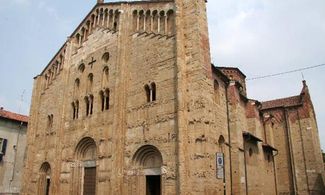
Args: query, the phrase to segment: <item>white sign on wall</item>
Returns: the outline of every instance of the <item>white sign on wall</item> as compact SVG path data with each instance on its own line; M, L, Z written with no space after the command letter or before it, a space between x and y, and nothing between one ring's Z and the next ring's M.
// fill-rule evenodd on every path
M217 179L223 179L224 177L224 154L222 153L216 153L216 166L217 170L216 171Z

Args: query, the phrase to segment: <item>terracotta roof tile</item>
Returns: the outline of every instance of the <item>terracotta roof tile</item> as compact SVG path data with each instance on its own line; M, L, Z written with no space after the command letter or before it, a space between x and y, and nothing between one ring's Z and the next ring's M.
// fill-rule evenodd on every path
M13 120L21 122L25 122L28 123L28 118L29 118L28 116L15 113L8 111L2 109L4 108L1 108L0 111L0 117Z
M267 109L275 108L279 107L283 107L299 105L301 104L301 97L299 94L298 96L294 96L286 98L279 99L268 101L262 102L262 110Z

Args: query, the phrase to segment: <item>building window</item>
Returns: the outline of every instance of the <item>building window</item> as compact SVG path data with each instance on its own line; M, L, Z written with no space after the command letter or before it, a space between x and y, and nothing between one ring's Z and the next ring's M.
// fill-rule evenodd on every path
M74 86L74 96L77 97L79 93L80 81L80 80L78 77L75 81Z
M2 157L5 156L6 152L7 144L7 139L1 138L0 139L0 161L2 161Z
M220 92L219 94L220 90L219 84L217 80L214 80L214 99L215 103L219 104L220 102Z
M102 91L100 91L100 95L101 107L101 111L104 111L105 105L105 101L104 92Z
M73 119L78 119L79 115L78 117L79 113L79 101L78 100L72 103L73 113Z
M91 72L88 76L87 91L87 92L91 92L92 91L93 81L93 75Z
M85 63L84 65L83 63L79 65L78 69L80 73L83 73L85 69Z
M147 102L151 102L156 101L156 85L153 81L150 85L150 86L146 84L144 88L145 90Z
M108 66L105 66L103 70L102 79L102 87L107 87L109 79L109 70Z
M93 95L88 95L90 96L87 96L83 99L85 99L86 111L86 116L89 116L93 114L93 102L94 98Z
M151 101L156 101L156 85L153 81L153 83L151 83Z
M53 126L53 114L49 114L51 115L48 115L48 127L50 130Z
M107 89L105 91L105 110L109 110L109 109L110 105L109 107L110 103L110 91L111 90Z
M109 52L105 52L102 57L103 62L107 63L109 61L110 57L110 53Z
M106 91L101 91L100 93L101 107L101 111L108 110L109 110L110 106L110 90L108 89L104 90Z
M252 148L249 148L249 156L251 157L253 155L253 151Z
M151 91L149 85L145 85L144 89L145 89L146 96L147 100L147 102L150 102L150 98L151 100L150 96L151 92L149 91Z

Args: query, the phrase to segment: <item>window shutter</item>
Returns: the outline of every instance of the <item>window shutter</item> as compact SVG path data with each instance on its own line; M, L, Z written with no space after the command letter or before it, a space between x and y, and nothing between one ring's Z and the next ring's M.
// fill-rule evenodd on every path
M6 153L7 143L7 139L4 139L3 142L2 146L1 151L3 155L3 157Z

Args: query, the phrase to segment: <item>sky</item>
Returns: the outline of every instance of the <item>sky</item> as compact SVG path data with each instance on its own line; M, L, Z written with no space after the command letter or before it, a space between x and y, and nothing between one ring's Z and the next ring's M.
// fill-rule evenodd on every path
M212 61L216 66L231 66L238 67L246 74L247 78L252 78L321 64L325 64L325 0L288 0L282 1L276 0L209 0L207 4L208 10L208 20ZM95 4L97 0L71 0L67 1L39 0L0 0L0 106L11 111L28 114L32 93L33 77L38 75L82 20ZM262 101L284 97L298 95L302 88L302 79L306 80L309 87L316 112L322 148L325 150L325 93L325 65L318 68L275 77L256 80L247 80L248 97Z

